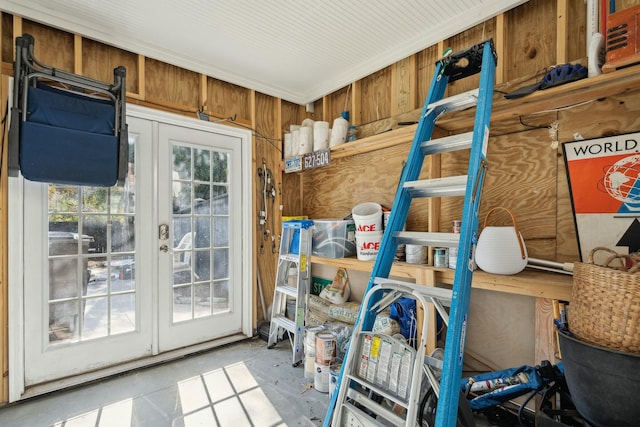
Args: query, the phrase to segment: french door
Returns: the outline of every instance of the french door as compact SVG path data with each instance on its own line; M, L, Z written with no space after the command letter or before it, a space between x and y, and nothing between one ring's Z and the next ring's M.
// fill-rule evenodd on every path
M238 339L251 333L250 269L242 259L250 259L250 205L248 182L250 134L138 108L134 108L128 119L130 148L129 173L124 187L101 188L38 183L21 180L19 196L22 218L22 238L15 247L21 247L23 309L10 312L12 326L18 328L23 320L22 348L24 380L22 388L120 365L135 360L153 360L153 356L207 342L214 346L217 339Z
M159 214L158 251L160 259L159 267L159 350L163 351L240 332L241 327L242 289L237 285L242 274L242 231L241 222L236 220L241 216L241 168L240 157L237 153L241 141L236 137L211 133L169 125L159 124L159 171L164 178L159 180Z

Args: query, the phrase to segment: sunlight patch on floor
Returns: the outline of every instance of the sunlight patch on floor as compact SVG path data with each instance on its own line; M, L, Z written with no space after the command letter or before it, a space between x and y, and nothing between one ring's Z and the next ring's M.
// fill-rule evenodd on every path
M128 398L103 407L89 411L79 415L54 424L53 427L102 427L121 426L125 427L131 425L133 409L133 399Z
M240 362L178 382L178 395L185 427L207 426L228 427L272 427L283 425L282 418L274 406L270 401L244 363Z

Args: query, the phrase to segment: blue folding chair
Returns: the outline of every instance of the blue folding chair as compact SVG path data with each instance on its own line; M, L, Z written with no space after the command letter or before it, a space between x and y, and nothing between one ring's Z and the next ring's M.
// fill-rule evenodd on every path
M128 172L128 135L126 121L126 69L121 66L114 69L114 84L109 84L44 65L34 57L34 38L26 34L16 39L16 58L14 64L14 79L9 136L9 175L17 176L19 170L26 179L34 181L76 185L103 186L123 185Z

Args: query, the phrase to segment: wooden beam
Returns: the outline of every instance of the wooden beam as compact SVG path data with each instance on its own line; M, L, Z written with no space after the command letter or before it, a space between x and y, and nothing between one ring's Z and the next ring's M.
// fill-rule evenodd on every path
M498 60L496 69L495 80L495 84L503 83L505 79L505 68L506 36L505 13L496 16L496 25L494 43Z
M83 75L83 40L81 35L75 33L74 38L74 73L79 75Z
M557 43L556 50L556 64L563 64L569 61L568 54L568 21L568 0L557 0L557 24L556 29L557 33L556 42Z
M22 36L23 34L23 21L21 17L19 16L14 15L13 18L13 42L15 47L15 42L16 38ZM15 49L13 49L13 57L15 60Z
M417 64L416 55L411 56L399 61L394 64L391 69L391 116L410 111L418 107L416 102L417 96Z
M329 117L330 113L329 106L329 99L331 99L327 96L323 96L322 109L322 116L324 120L325 121L329 122L329 125L332 126L332 124L333 118Z
M203 111L208 111L207 107L208 95L208 78L206 74L201 74L200 85L200 105L202 109L203 107Z
M256 273L253 279L251 289L253 302L258 301L257 296L257 275L259 274L258 255L257 235L258 231L256 221L252 221L252 232L253 238L250 246L253 248L253 268ZM250 108L251 128L256 129L257 122L256 99L256 90L250 90L249 99ZM256 148L256 140L255 133L252 133L251 143L252 163L252 171L257 171ZM259 206L258 193L254 191L254 194L252 202L252 218L258 218L257 206ZM259 304L254 303L251 308L252 312L252 328L257 329L258 309ZM256 174L252 173L255 184Z
M554 316L553 307L553 303L551 299L543 298L536 298L535 313L535 363L540 364L543 360L547 360L554 364L559 360L557 359L555 327L553 322Z
M142 55L138 55L138 95L142 100L146 99L146 81L145 83L146 75L145 69L146 63L146 58Z
M362 101L361 80L352 83L351 89L351 93L350 98L351 98L350 109L350 124L357 126L362 123Z

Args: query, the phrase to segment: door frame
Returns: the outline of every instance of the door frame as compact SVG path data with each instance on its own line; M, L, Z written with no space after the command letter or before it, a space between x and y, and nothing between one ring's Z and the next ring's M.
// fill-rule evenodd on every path
M192 353L212 348L253 336L253 279L254 275L253 258L253 236L252 161L252 132L248 130L204 121L140 106L127 104L127 116L152 121L153 158L157 160L157 150L158 122L236 137L241 141L241 168L242 238L242 259L250 260L242 270L242 320L241 333L211 341L163 353L158 355L158 299L157 290L152 291L153 347L152 356L96 371L35 386L25 389L24 340L24 281L23 272L25 264L23 235L25 210L23 203L17 203L24 200L24 177L9 177L8 243L9 241L8 265L23 267L8 269L8 308L9 382L9 402L16 401L145 366L174 359ZM151 173L153 193L157 199L159 174L157 161L155 161ZM158 257L154 255L152 265L152 281L157 284L158 266ZM158 230L158 220L157 209L154 209L151 217L153 230ZM147 246L155 248L156 239Z

